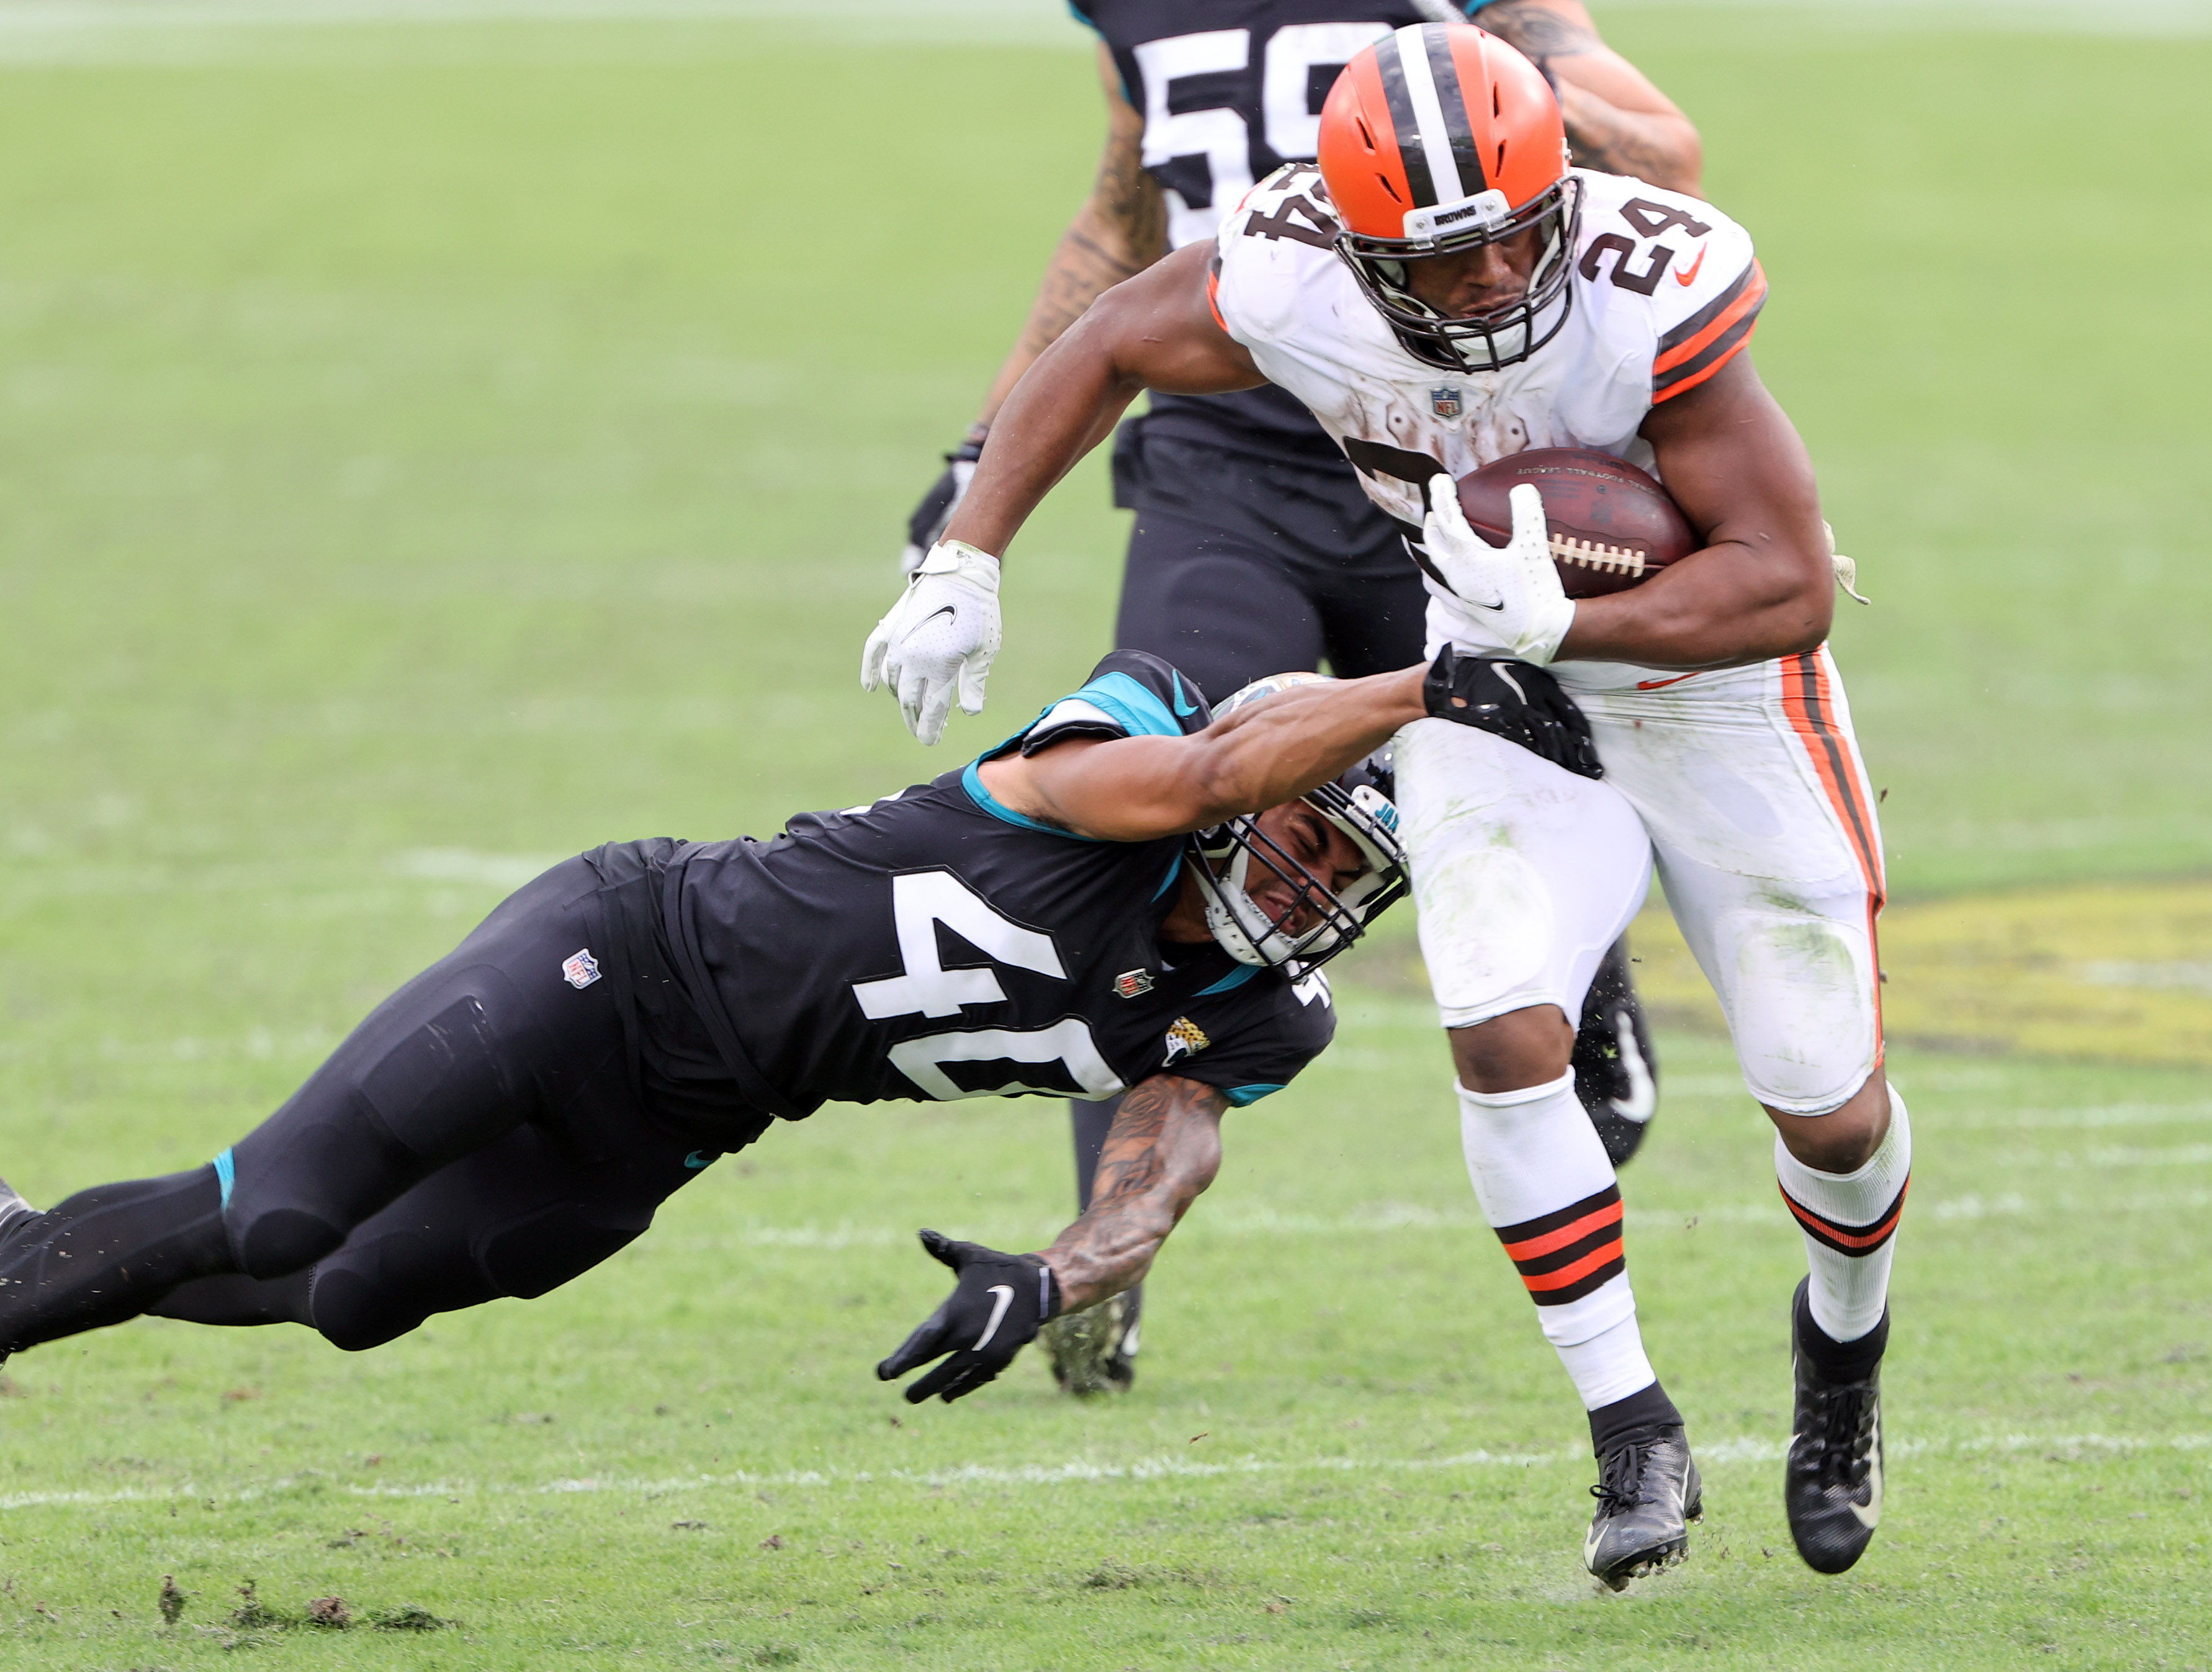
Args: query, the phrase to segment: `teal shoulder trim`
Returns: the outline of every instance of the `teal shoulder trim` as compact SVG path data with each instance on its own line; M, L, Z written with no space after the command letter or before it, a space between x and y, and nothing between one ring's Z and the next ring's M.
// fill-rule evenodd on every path
M1239 964L1238 968L1212 984L1202 989L1194 996L1200 997L1221 994L1236 990L1261 972L1258 966Z
M1225 1090L1225 1095L1231 1105L1240 1108L1248 1106L1269 1095L1284 1089L1283 1085L1258 1083Z
M1053 836L1071 841L1097 843L1102 839L1083 836L1032 819L1006 806L992 796L980 778L979 762L969 763L962 774L963 787L980 809L995 818L1016 827Z
M220 1193L219 1208L226 1211L233 1193L234 1180L234 1163L232 1149L227 1148L213 1158L212 1163L219 1181Z
M1184 735L1182 725L1165 702L1141 683L1126 673L1114 672L1103 675L1071 695L1073 698L1091 702L1124 726L1131 736L1146 735L1175 737Z

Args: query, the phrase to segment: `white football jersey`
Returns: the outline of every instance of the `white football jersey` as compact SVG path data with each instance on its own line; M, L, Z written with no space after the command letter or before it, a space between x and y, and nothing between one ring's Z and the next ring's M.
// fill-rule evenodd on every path
M1562 447L1597 448L1650 470L1652 450L1636 433L1652 405L1705 380L1749 339L1766 289L1747 232L1707 204L1628 178L1577 169L1584 191L1565 322L1555 336L1525 361L1491 374L1447 372L1420 362L1403 347L1333 247L1339 228L1316 167L1291 163L1253 187L1220 226L1211 290L1218 319L1269 380L1302 399L1357 468L1368 496L1418 541L1426 481L1440 470L1456 477L1522 449Z

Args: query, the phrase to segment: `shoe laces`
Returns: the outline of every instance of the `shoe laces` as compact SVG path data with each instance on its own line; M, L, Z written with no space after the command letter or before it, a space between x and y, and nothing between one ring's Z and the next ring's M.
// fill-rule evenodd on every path
M1630 1442L1601 1460L1601 1480L1588 1490L1599 1503L1601 1515L1611 1517L1634 1508L1642 1501L1641 1482L1654 1441Z
M1814 1426L1820 1449L1819 1480L1823 1487L1841 1487L1855 1491L1868 1477L1871 1451L1873 1389L1870 1384L1861 1381L1820 1390Z

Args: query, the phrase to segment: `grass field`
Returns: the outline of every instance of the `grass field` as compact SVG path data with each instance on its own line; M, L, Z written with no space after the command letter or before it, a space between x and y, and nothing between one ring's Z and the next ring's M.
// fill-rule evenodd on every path
M1764 1124L1693 1015L1668 1036L1663 1123L1626 1182L1647 1334L1709 1466L1711 1516L1691 1565L1621 1599L1595 1599L1575 1560L1589 1475L1573 1404L1468 1195L1432 1019L1403 979L1405 924L1347 980L1343 1043L1297 1086L1232 1123L1230 1165L1163 1262L1138 1393L1106 1406L1060 1401L1035 1364L960 1406L909 1412L868 1371L939 1296L914 1225L1012 1243L1048 1236L1067 1188L1064 1123L1048 1104L829 1111L711 1170L636 1248L550 1299L457 1316L357 1359L291 1329L227 1334L150 1322L22 1355L0 1410L0 1665L104 1669L281 1663L469 1669L717 1664L1027 1668L2212 1666L2201 1594L2212 1530L2212 1310L2203 888L2168 885L2212 870L2201 395L2212 40L1946 26L1939 15L1633 7L1600 18L1704 124L1712 194L1757 232L1773 284L1759 362L1815 446L1832 519L1876 599L1838 630L1921 960L1892 952L1893 995L1980 1052L1899 1050L1920 1156L1898 1280L1890 1502L1873 1554L1845 1581L1820 1581L1790 1555L1778 1504L1787 1298L1802 1256L1774 1198ZM1091 69L1072 25L970 3L948 47L880 11L260 27L215 6L135 23L102 9L0 8L0 1170L41 1201L92 1180L197 1164L275 1104L365 1009L545 859L618 835L754 832L921 777L1067 684L1105 645L1121 523L1086 467L1017 547L992 712L929 757L851 682L903 514L970 410L1097 152ZM234 1623L245 1580L282 1621L319 1596L459 1623L430 1632ZM2058 982L2083 971L2127 1016L2089 1015ZM173 1631L154 1608L163 1573L193 1594Z

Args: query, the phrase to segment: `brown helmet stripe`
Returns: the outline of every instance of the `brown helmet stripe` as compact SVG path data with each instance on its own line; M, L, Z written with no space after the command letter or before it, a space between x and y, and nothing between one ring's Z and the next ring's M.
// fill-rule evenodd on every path
M1376 46L1376 64L1401 164L1413 197L1412 208L1435 207L1438 199L1424 150L1406 79L1396 33L1383 38Z
M1426 58L1463 194L1472 196L1488 189L1488 179L1473 137L1467 100L1463 96L1449 43L1450 33L1446 24L1431 23L1423 28Z

